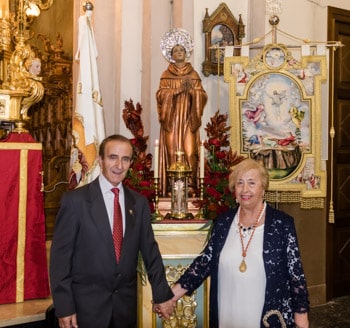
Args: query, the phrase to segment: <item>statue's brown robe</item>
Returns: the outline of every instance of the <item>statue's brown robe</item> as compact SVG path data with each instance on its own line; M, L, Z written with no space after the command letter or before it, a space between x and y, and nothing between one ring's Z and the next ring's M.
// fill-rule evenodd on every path
M175 152L180 151L184 151L184 160L192 168L192 175L190 179L190 185L195 188L197 184L197 177L199 153L199 130L204 107L207 101L207 95L201 84L201 79L190 63L180 67L171 63L168 68L161 76L159 89L156 94L157 104L160 126L160 152L159 161L160 195L165 196L169 190L169 182L167 178L167 170L176 160ZM181 86L184 79L189 77L192 82L192 87L188 92L183 92Z

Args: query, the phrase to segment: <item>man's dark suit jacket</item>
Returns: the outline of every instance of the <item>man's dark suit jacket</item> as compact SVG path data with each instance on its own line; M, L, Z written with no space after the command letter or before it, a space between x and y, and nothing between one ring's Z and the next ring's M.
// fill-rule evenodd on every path
M50 265L50 277L53 300L57 317L62 317L77 313L79 328L101 328L108 327L111 318L117 328L136 327L137 315L137 267L139 250L141 252L152 288L153 300L156 304L169 300L173 295L165 277L164 268L158 246L155 240L150 220L151 216L149 206L146 198L134 191L124 186L125 196L125 208L126 224L120 261L116 262L111 229L98 178L92 183L64 194L62 198L60 210L57 216L51 250Z

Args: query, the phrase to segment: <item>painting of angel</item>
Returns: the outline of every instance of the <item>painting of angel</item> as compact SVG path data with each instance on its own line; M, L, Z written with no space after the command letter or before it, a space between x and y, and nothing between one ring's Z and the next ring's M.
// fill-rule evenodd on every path
M246 99L241 99L241 113L243 150L249 153L251 157L261 162L269 171L270 179L279 179L287 177L297 169L304 153L309 153L311 141L310 106L310 101L304 97L298 83L293 75L277 73L268 73L256 78L249 88Z

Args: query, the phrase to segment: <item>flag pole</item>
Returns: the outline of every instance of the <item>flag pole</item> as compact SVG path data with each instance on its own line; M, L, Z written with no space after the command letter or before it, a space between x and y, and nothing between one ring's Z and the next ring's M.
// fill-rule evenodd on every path
M103 107L99 83L97 61L98 54L91 21L92 13L94 6L90 1L86 1L83 6L84 14L79 17L79 22L78 45L75 58L79 64L75 110L73 114L72 127L72 144L70 166L70 171L68 179L68 189L73 189L86 184L94 180L100 173L100 168L98 162L98 155L99 145L105 137L105 131Z

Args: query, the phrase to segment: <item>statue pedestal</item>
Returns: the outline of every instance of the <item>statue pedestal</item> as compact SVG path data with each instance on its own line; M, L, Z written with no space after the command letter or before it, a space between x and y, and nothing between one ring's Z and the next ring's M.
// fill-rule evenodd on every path
M183 222L175 220L170 220L152 224L153 228L163 259L166 270L167 279L170 285L174 284L192 261L202 250L206 243L208 233L211 225L211 221L199 220L195 220ZM166 325L152 312L152 306L151 302L152 298L151 288L148 280L146 286L142 286L141 280L139 279L139 320L138 328L179 327L196 327L209 328L208 322L209 289L208 281L204 282L200 288L191 296L185 296L179 301L176 310L176 316L170 319L170 323ZM179 324L181 319L182 325Z

